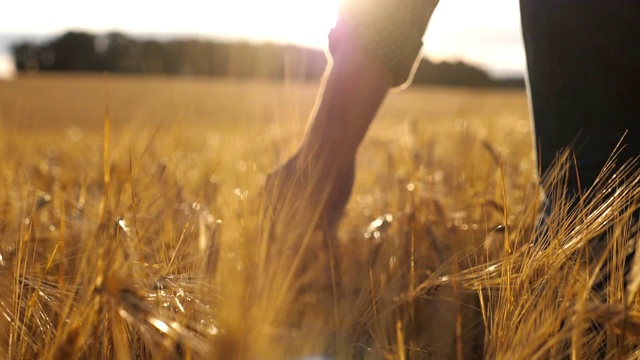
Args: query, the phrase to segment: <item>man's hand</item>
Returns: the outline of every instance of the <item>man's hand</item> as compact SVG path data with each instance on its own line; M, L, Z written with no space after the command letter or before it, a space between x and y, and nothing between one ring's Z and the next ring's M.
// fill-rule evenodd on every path
M305 227L317 227L323 230L335 230L350 196L354 179L354 159L317 159L313 157L304 157L298 153L278 167L267 176L264 189L270 212L278 222L294 222Z

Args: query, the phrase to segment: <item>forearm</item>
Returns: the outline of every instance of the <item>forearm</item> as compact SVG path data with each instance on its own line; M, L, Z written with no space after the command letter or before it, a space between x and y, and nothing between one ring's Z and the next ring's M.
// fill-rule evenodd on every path
M325 158L331 159L335 162L344 159L352 160L355 156L358 147L392 84L392 77L388 70L375 59L371 57L358 45L343 47L334 53L333 63L325 80L321 93L321 97L313 114L310 126L299 153L305 160Z
M329 36L333 64L326 78L305 140L301 148L300 155L305 159L317 160L325 157L337 161L343 159L352 160L370 124L389 89L410 82L416 62L416 58L422 45L421 39L438 0L391 0L376 2L375 6L367 0L349 0L342 3L337 24Z

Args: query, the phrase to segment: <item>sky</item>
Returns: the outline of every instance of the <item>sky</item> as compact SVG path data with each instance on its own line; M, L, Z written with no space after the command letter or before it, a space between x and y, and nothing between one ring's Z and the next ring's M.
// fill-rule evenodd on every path
M178 1L114 0L99 2L88 0L0 0L0 77L12 69L12 61L9 55L9 44L18 40L58 35L67 30L84 30L94 32L119 31L132 34L170 36L197 36L203 38L291 43L320 48L327 47L327 33L336 21L338 0L182 0ZM495 76L517 76L523 74L525 61L520 32L518 0L441 0L433 16L424 40L423 53L433 60L463 60L483 68Z

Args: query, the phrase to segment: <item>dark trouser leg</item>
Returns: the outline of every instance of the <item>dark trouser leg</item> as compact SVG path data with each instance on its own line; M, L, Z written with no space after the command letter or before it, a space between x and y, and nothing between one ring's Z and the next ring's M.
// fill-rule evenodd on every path
M559 151L570 146L575 150L579 170L582 190L592 184L611 153L626 131L625 147L618 162L640 155L640 45L640 2L633 0L520 0L523 34L527 57L529 93L535 125L535 137L540 153L539 161L543 172L547 171ZM577 189L577 180L572 176L570 187Z

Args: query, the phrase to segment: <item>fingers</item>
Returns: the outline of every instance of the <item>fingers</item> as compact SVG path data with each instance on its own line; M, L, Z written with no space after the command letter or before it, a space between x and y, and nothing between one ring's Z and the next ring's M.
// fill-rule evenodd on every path
M329 229L336 227L343 213L352 191L354 179L354 161L343 161L339 163L331 163L323 162L314 164L310 162L302 163L294 156L267 176L264 187L264 191L268 206L276 221L289 221L293 219L310 227L321 227Z

